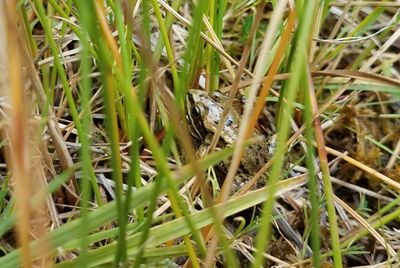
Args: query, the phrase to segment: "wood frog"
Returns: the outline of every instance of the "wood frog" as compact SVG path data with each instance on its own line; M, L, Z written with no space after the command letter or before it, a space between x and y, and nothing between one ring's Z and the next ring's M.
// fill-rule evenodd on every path
M227 100L226 96L219 92L214 92L209 95L204 91L192 89L188 93L187 100L188 116L190 120L192 129L192 134L202 143L198 151L202 152L202 148L207 148L211 140L217 129L218 123L222 120L223 108ZM235 193L241 189L248 180L256 174L263 165L271 159L276 147L276 135L274 127L269 126L270 133L267 138L248 146L243 153L240 167L234 179L233 186L231 190L231 194ZM235 143L238 134L242 109L240 101L233 104L225 120L220 136L219 147L229 146ZM284 216L274 207L273 213L276 217L276 222L283 233L300 249L306 247L306 252L307 256L312 256L312 251L309 246L305 244L300 235L291 226L286 220ZM254 188L259 188L265 186L265 175L255 184ZM221 170L226 172L230 164L230 159L222 162ZM284 165L289 164L285 161ZM259 135L256 132L254 136Z
M228 98L217 90L209 95L205 91L193 89L188 92L187 100L188 116L190 120L192 129L192 134L202 143L200 148L204 148L209 145L212 137L215 133L219 122L222 120L223 108ZM276 135L273 134L261 141L251 144L244 150L241 162L240 167L234 181L234 185L232 191L235 192L241 188L251 177L255 175L258 171L272 156L275 150L276 140ZM236 100L233 104L225 120L220 136L218 147L230 146L235 143L238 136L242 107L242 104ZM221 168L225 172L229 166L231 160L228 159L222 163ZM260 187L264 185L265 177L262 180L256 187ZM256 132L254 135L257 136Z

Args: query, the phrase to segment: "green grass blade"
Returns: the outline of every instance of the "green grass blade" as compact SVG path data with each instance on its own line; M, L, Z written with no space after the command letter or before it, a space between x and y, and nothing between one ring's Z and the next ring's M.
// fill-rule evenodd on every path
M155 246L160 245L167 241L175 239L191 233L191 230L186 223L184 218L179 218L155 227L151 228L150 233L150 241L147 242L146 246ZM240 197L230 199L226 204L223 217L227 217L241 211L261 203L266 200L265 189L260 189ZM93 267L94 266L106 263L112 261L112 249L117 246L114 244L110 244L106 246L90 252L89 261ZM213 218L211 208L208 208L190 215L191 219L195 224L195 228L198 229L213 223ZM285 192L304 183L304 179L300 179L296 180L292 180L282 181L277 184L277 191L274 193ZM136 234L128 238L128 246L130 255L135 253L141 247L140 240L140 234ZM75 261L63 263L56 267L75 267L76 263L76 259ZM216 205L215 210L221 205Z

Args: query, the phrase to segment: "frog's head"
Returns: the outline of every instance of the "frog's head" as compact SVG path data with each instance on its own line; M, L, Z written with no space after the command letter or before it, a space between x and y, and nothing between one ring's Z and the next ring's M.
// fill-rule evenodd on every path
M217 131L217 127L222 118L223 112L223 103L217 101L223 99L223 96L218 95L218 98L211 98L205 91L193 89L189 90L187 100L188 116L195 131L196 136L204 139L206 135L210 134L213 135ZM221 137L226 143L230 144L234 143L237 137L239 124L239 116L232 111L226 116L224 125L221 132Z

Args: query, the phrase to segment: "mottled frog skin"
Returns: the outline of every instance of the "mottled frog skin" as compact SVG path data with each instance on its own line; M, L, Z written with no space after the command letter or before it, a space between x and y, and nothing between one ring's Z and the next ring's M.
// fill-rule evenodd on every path
M208 146L212 137L215 133L218 125L222 118L224 104L227 100L226 96L219 92L214 92L210 95L206 92L202 90L193 89L188 92L187 102L188 114L193 130L193 135L203 142L199 150ZM234 180L234 184L232 192L236 192L253 176L258 172L261 167L270 160L275 150L276 140L276 135L273 134L265 139L250 145L244 150L239 170ZM218 147L230 146L235 143L238 136L242 108L240 102L236 101L233 105L225 119L223 127L220 134L220 140ZM229 167L231 158L222 162L220 168L226 172ZM263 178L257 183L256 188L260 187L264 185L265 178ZM256 132L253 136L257 136Z

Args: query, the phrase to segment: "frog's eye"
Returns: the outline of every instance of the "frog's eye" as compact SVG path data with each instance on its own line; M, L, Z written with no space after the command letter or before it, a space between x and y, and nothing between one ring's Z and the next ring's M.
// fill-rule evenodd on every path
M199 106L197 105L193 105L195 106L192 106L191 110L191 114L193 118L193 119L197 119L201 117L201 110Z

